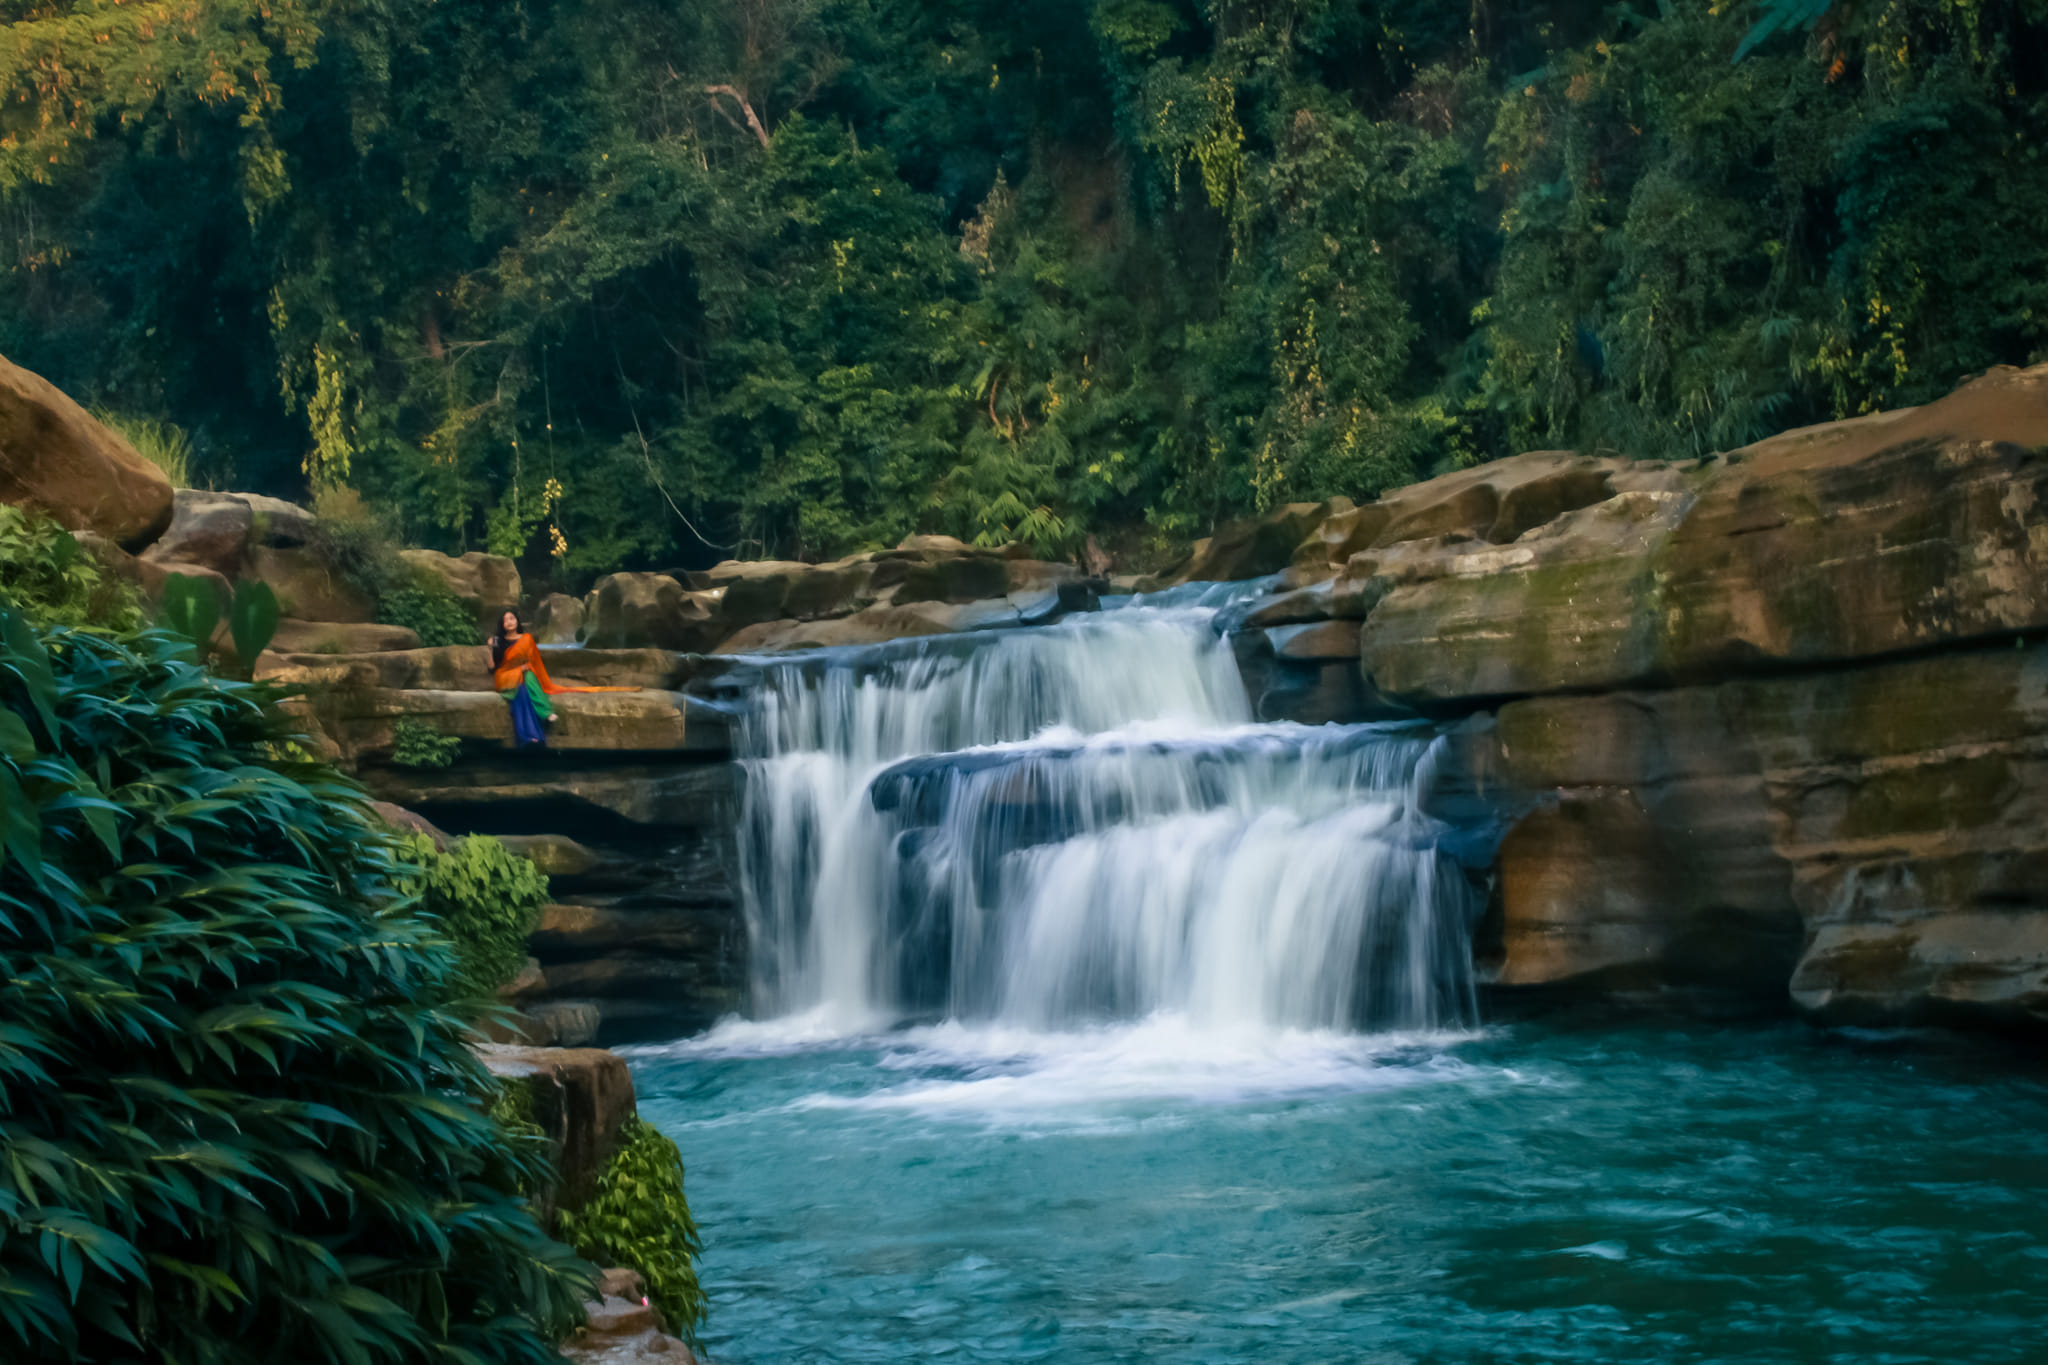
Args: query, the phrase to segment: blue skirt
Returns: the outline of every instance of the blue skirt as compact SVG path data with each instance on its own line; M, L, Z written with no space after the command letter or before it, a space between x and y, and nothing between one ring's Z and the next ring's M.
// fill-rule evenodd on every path
M519 687L501 694L509 704L513 725L516 745L546 745L546 734L543 719L552 709L532 672L528 671L523 676Z

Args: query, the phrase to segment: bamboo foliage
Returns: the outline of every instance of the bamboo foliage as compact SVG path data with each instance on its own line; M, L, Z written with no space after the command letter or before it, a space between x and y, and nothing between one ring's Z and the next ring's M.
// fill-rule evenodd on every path
M396 886L416 874L356 788L324 766L287 762L265 689L209 676L168 633L119 640L72 630L39 635L16 613L0 610L0 1177L0 1359L168 1360L199 1365L545 1362L573 1317L590 1269L538 1229L516 1191L540 1172L470 1100L491 1086L456 1020L427 1003L445 998L455 959Z

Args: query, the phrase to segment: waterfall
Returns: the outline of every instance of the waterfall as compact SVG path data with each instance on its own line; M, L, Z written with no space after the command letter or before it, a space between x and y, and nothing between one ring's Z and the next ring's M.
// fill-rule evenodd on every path
M1215 590L1126 603L1050 626L764 660L738 732L746 775L740 842L757 1011L773 1015L816 1012L851 1030L913 1015L996 1021L1044 1030L1171 1011L1202 1027L1368 1028L1457 1026L1474 1018L1467 934L1475 900L1464 870L1436 847L1440 827L1418 808L1433 737L1422 726L1255 724L1234 658L1214 619L1231 595Z

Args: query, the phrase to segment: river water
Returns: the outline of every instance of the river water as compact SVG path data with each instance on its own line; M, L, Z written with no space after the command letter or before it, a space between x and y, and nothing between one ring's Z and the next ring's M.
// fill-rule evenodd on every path
M2029 1057L1936 1036L1828 1034L1789 1024L1678 1028L1612 1018L1488 1024L1479 1017L1465 942L1482 900L1483 833L1445 825L1428 799L1436 741L1425 727L1257 725L1215 620L1239 590L1195 590L1035 630L797 658L766 666L752 688L741 846L755 973L753 1015L694 1039L629 1049L644 1113L680 1142L705 1243L711 1356L729 1365L909 1359L1107 1361L2048 1361L2048 1080Z

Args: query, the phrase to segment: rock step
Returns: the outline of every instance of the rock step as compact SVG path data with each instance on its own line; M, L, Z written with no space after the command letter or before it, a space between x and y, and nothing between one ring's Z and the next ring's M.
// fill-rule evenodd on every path
M590 957L621 949L651 955L700 953L717 945L731 919L730 907L714 909L678 906L620 908L555 902L544 907L529 943L544 962Z
M316 691L304 701L302 713L316 719L320 733L337 746L344 759L360 763L387 760L394 751L398 721L410 720L457 738L511 749L514 738L510 708L495 692L470 690L353 688L343 685ZM730 738L723 717L695 705L680 692L650 691L559 695L553 698L554 719L547 727L547 746L550 751L647 752L718 758L730 753ZM278 676L280 682L299 683L299 679Z
M637 1336L658 1328L657 1315L643 1298L628 1299L607 1294L603 1299L586 1303L586 1330L591 1337L620 1337Z
M379 648L339 653L298 650L278 643L258 661L257 677L311 686L494 692L490 651L482 644L400 649ZM659 649L602 649L579 647L548 647L541 656L550 676L562 683L583 686L624 686L659 691L678 691L700 674L720 672L725 666L700 656Z
M504 762L476 763L466 757L447 770L416 770L386 767L370 769L363 778L380 798L424 812L448 827L520 829L575 821L580 831L601 823L611 826L619 840L652 835L666 826L672 844L716 831L723 837L732 829L735 777L730 764L719 762L594 762L573 752L551 749L534 753L506 754ZM589 757L634 757L629 751L599 751ZM663 853L699 862L706 859L671 848ZM723 880L716 868L706 865L706 874ZM639 859L643 868L655 860Z
M563 1346L561 1353L564 1358L586 1365L631 1365L650 1360L673 1362L677 1365L695 1365L697 1358L683 1341L653 1329L641 1335L623 1339L609 1336L580 1337Z

